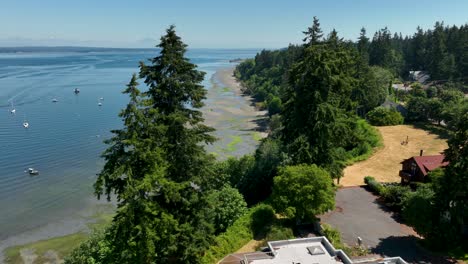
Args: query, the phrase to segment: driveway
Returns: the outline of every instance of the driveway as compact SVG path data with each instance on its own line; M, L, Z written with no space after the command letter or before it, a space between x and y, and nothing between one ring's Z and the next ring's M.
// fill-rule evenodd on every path
M336 209L333 211L320 216L321 222L326 223L337 229L341 232L343 242L350 246L356 245L358 235L362 240L364 245L368 247L372 253L390 257L399 256L407 261L417 263L433 263L434 259L429 257L429 253L422 250L416 243L418 239L412 228L398 222L398 218L384 206L378 203L375 196L362 187L346 187L338 190L336 194ZM447 263L438 259L436 263Z

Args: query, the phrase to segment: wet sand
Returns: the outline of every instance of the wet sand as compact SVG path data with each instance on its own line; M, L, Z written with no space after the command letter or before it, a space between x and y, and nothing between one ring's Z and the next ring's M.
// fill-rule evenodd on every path
M216 129L213 135L219 139L212 145L207 147L208 151L216 156L220 159L224 159L232 156L237 157L254 152L259 142L259 139L266 137L267 133L263 132L257 123L266 117L266 111L258 111L253 105L252 98L242 95L241 87L233 75L234 67L226 68L220 69L212 76L211 80L212 86L208 89L207 98L205 105L202 109L205 119L206 124Z

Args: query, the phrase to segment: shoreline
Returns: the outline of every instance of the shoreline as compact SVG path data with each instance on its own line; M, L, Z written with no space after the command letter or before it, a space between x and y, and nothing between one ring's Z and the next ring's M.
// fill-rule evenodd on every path
M231 88L236 96L239 96L249 103L250 109L249 109L251 113L256 115L257 120L266 117L268 112L265 110L258 110L255 106L255 101L252 96L245 94L242 90L242 86L238 80L234 76L235 66L227 68L222 68L216 71L213 77L225 86ZM265 132L264 129L257 125L256 130L262 134L262 138L267 137L268 133Z
M267 136L267 133L262 131L260 127L256 121L266 117L266 111L259 111L255 109L253 99L242 92L240 83L234 78L233 73L235 66L220 68L210 77L210 85L208 85L206 104L202 109L205 119L205 123L217 129L216 135L219 139L214 145L214 151L220 152L220 158L225 158L235 156L240 156L253 153L258 145L259 139ZM5 262L5 249L17 246L22 246L40 241L58 238L79 233L89 233L91 229L89 225L96 221L96 214L107 213L112 211L111 205L105 201L96 201L94 197L89 197L91 206L84 210L76 213L68 217L51 222L44 226L39 227L8 237L0 242L0 263Z
M229 65L229 67L223 67L218 69L211 75L209 80L211 84L207 86L207 93L205 102L205 106L201 109L205 119L205 124L216 129L213 134L218 140L212 145L207 146L207 151L222 159L233 157L239 157L248 154L252 154L255 150L261 139L268 135L264 130L262 124L264 124L267 117L265 111L258 111L253 100L250 96L243 94L240 83L233 77L234 65Z

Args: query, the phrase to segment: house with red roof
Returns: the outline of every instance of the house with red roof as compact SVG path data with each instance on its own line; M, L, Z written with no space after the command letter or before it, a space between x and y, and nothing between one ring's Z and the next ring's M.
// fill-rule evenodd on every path
M421 150L421 155L412 157L401 162L402 166L402 170L400 170L399 174L402 183L417 182L425 182L427 179L427 174L431 171L436 169L440 167L444 167L448 165L448 162L444 160L445 158L444 154L436 155L423 156Z

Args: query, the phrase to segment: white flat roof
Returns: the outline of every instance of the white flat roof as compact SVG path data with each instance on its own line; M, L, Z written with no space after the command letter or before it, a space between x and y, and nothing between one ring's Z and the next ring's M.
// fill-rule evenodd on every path
M323 238L311 238L307 239L296 239L280 241L273 241L268 244L274 255L269 258L259 258L255 255L249 258L248 253L246 256L248 263L253 264L306 264L312 264L316 263L325 264L335 264L339 263L342 264L343 262L335 260L336 251L330 251L331 244L328 248L324 245L330 242Z

